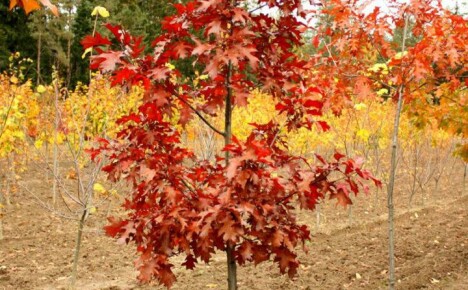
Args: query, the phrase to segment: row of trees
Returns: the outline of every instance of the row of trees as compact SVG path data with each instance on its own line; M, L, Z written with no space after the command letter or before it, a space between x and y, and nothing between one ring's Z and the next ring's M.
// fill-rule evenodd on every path
M426 1L412 1L406 5L392 0L393 10L385 14L377 8L368 14L358 4L334 0L324 1L320 12L307 12L299 1L255 1L255 9L246 9L245 1L210 0L175 4L176 14L162 21L163 33L155 38L152 49L144 48L145 39L133 36L122 26L107 24L108 33L92 33L81 42L85 49L98 53L91 58L91 68L111 74L111 83L128 89L133 86L142 86L145 92L142 106L119 121L124 127L115 138L100 139L100 147L89 152L95 161L110 160L109 164L103 168L111 181L126 180L133 187L124 206L130 215L122 220L114 218L106 229L108 234L126 242L135 242L141 255L137 263L143 282L155 278L169 287L175 280L170 257L185 253L184 266L190 269L199 261L209 262L216 249L227 253L229 289L236 289L236 266L248 262L260 263L271 258L278 263L281 272L294 276L298 265L294 248L309 239L309 230L295 221L294 210L296 201L301 208L315 209L318 202L328 195L344 206L351 204L350 196L367 187L361 180L372 180L379 186L379 181L362 168L362 160L335 153L328 159L316 154L312 160L288 150L291 134L309 130L328 131L331 125L323 115L328 112L339 115L350 109L363 109L372 100L396 100L396 107L388 185L390 268L390 288L394 286L393 219L393 196L401 115L404 109L419 127L433 126L466 138L466 82L466 23L462 18ZM249 104L253 87L268 95L275 105L273 117L251 125L244 140L235 134L245 122L235 125L236 110ZM180 127L185 128L195 117L215 136L221 138L223 144L207 157L184 145ZM314 29L310 54L304 61L296 52L303 44L302 32ZM297 18L313 15L323 20L313 27L308 27ZM361 127L354 137L370 141L370 132ZM255 13L267 6L279 13ZM81 213L84 218L89 210L87 203ZM414 175L422 188L425 180ZM460 155L466 154L466 146L461 145ZM423 111L431 113L432 119L424 117ZM344 150L350 154L346 140ZM221 124L214 122L221 117Z
M113 82L126 86L143 83L146 93L139 113L128 116L125 121L128 127L121 132L128 142L102 140L100 148L93 152L94 159L102 153L111 161L104 169L112 181L127 180L134 186L124 207L130 213L123 220L113 219L106 232L122 241L135 243L141 255L137 263L143 282L153 277L169 287L175 279L169 257L181 254L187 256L183 265L192 270L198 260L209 262L212 254L217 250L225 251L227 255L229 289L236 289L236 265L251 262L257 264L271 258L279 264L280 272L294 276L298 265L294 248L309 238L309 231L297 224L292 210L296 201L301 208L315 209L318 201L328 195L344 205L351 204L350 195L360 191L361 180L354 178L374 179L362 169L360 160L347 159L337 152L330 162L318 155L312 163L285 150L288 146L288 139L282 128L289 132L317 127L325 131L330 127L321 117L326 110L339 114L355 100L382 99L396 100L397 106L392 137L392 150L388 182L389 234L389 285L393 290L395 282L393 218L394 214L393 193L395 183L400 116L404 107L410 106L415 117L420 117L422 103L435 117L435 124L450 131L453 127L465 137L466 113L455 108L463 108L465 98L466 24L463 18L443 9L440 4L426 1L412 1L408 4L391 1L393 10L385 14L377 8L367 15L358 3L336 0L324 1L325 6L316 16L326 18L314 28L313 44L316 52L304 61L294 51L303 44L301 33L310 28L299 22L298 17L311 16L298 1L256 1L259 8L267 6L279 13L258 14L242 6L243 1L192 1L186 5L176 5L177 13L164 21L165 33L155 38L153 55L144 56L140 40L117 26L107 26L113 37L92 36L86 39L85 48L93 47L99 54L92 58L91 67L112 74ZM181 143L180 136L166 120L172 116L174 111L180 112L179 125L185 126L192 117L199 118L211 131L224 139L223 150L215 152L216 160L209 163L191 150L175 145ZM245 142L233 137L233 107L245 107L252 87L271 95L277 116L261 124L254 123ZM187 80L178 64L183 60L190 60L195 68L202 68L207 77L196 84ZM225 120L220 128L205 117L218 116ZM419 118L420 125L428 125L427 119ZM401 31L401 39L396 38L396 31ZM446 109L442 116L440 108Z

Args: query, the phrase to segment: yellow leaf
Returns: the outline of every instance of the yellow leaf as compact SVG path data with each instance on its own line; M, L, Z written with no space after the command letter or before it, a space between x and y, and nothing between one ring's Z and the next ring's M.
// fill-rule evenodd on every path
M110 15L108 11L105 7L100 6L96 6L92 12L91 15L94 16L98 15L104 18L106 18L110 16Z
M388 94L388 90L384 88L380 89L378 92L377 90L377 95L381 96L387 94Z
M90 48L87 48L84 52L81 57L82 57L83 60L85 58L87 54L92 52L92 47L88 47Z
M40 86L37 86L36 91L41 94L45 92L46 92L46 88L42 85L38 85Z
M393 58L398 60L405 56L405 54L406 56L408 52L406 51L402 52L404 53L400 52L399 52L396 54L395 55Z
M174 70L175 68L176 67L172 64L168 62L164 65L170 70Z
M88 210L89 214L95 214L97 212L97 208L93 206L94 207L89 208L89 212Z
M359 103L354 105L354 109L355 109L359 111L364 109L367 108L367 105L363 103Z
M10 82L14 84L17 84L18 82L18 78L16 76L12 76L10 79Z
M93 186L93 190L98 193L101 194L103 194L107 192L107 191L104 187L104 186L99 183L95 183Z
M372 67L368 69L368 71L377 72L381 71L385 74L386 74L385 72L389 73L388 72L388 68L386 64L382 63L377 63L372 66Z
M356 133L357 137L358 137L365 141L367 141L370 135L370 132L368 130L364 129L361 129Z

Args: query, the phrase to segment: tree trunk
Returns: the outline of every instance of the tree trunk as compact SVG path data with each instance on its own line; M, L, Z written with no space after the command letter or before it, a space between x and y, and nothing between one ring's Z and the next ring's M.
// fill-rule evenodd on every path
M3 194L0 190L0 241L4 239L3 228L3 205L4 201ZM1 191L1 186L0 189Z
M413 152L414 158L412 177L413 178L411 186L410 193L409 208L412 208L413 200L415 194L417 190L416 188L418 169L418 164L419 166L418 159L418 152L416 146L417 146L415 143L415 151Z
M404 85L402 84L399 88L398 95L398 99L397 110L395 115L394 126L394 130L392 138L391 170L389 178L388 195L388 233L389 255L389 290L395 290L395 271L394 236L394 208L393 197L395 180L397 161L397 152L398 138L400 118L401 113L403 104L403 97ZM406 15L405 22L402 44L402 52L406 51L405 50L405 43L407 32L409 18Z
M231 129L232 111L232 91L230 81L232 70L232 64L229 62L227 75L226 80L226 85L227 91L225 109L225 129L224 127L225 147L231 143L232 127ZM237 266L234 255L235 245L228 244L226 250L227 256L228 278L228 290L237 290ZM230 155L226 150L225 155L226 168L228 167Z
M37 67L36 65L37 74L36 85L39 85L41 81L41 59L42 41L42 35L40 32L39 35L37 42Z
M58 88L58 84L54 84L54 93L55 97L54 99L55 115L54 134L53 155L53 188L52 192L53 206L57 205L56 204L57 196L57 189L58 167L58 146L57 141L59 126L59 116L58 97L59 93Z
M70 283L70 287L71 289L75 289L76 280L77 276L77 268L78 264L81 245L82 237L83 230L87 214L87 208L84 208L83 212L79 221L77 234L75 246L73 263L71 277Z
M11 160L11 156L9 155L8 155L7 159L7 163L6 182L6 187L4 195L4 202L6 206L10 207L11 205L11 197L12 185L14 181L15 178L14 173L12 174L14 163L15 162Z
M465 194L466 190L466 181L468 173L467 170L468 172L468 163L464 163L464 171L463 184L462 195Z
M70 88L71 76L71 48L73 35L68 35L67 40L67 68L66 87L69 88ZM70 30L69 33L71 33L71 29L72 23L71 18L72 12L72 8L69 8L68 11L68 25Z
M3 228L3 210L4 209L0 208L0 241L4 239Z

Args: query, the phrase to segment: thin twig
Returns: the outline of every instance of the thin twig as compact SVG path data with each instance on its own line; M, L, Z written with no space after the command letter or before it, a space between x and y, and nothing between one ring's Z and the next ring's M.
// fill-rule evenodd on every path
M176 97L180 100L192 110L203 122L215 132L220 135L224 137L225 137L226 134L215 127L205 118L204 118L202 114L197 110L189 103L185 100L179 96L176 95Z

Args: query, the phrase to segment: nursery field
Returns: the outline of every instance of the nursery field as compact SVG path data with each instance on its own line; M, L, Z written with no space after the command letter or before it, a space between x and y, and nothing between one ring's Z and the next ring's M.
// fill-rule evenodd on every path
M317 229L316 213L297 212L298 219L312 228L312 239L308 246L308 253L300 252L299 257L302 262L298 278L291 280L279 274L277 266L271 263L239 268L239 289L386 289L388 258L386 208L385 195L373 195L359 196L354 202L351 219L348 210L337 208L334 201L329 201L322 205L320 225ZM463 289L468 281L468 194L462 192L463 170L461 161L452 171L452 178L443 178L438 190L429 189L424 207L420 200L416 200L412 208L407 207L408 190L404 186L408 181L402 178L397 180L396 199L396 267L397 289ZM71 270L77 223L56 216L38 204L36 199L22 189L16 195L4 218L4 240L0 241L0 289L67 289ZM105 223L106 208L92 216L85 229L78 272L77 289L165 289L154 284L142 286L137 283L133 261L136 257L133 246L117 245L114 239L104 236L102 227ZM221 252L216 255L210 264L202 264L191 272L177 265L175 272L178 279L172 289L225 289L226 271L225 255ZM50 202L51 187L35 163L22 178L24 186L34 190L41 199ZM121 214L116 201L109 213L113 215ZM179 265L182 261L175 258L174 263Z
M148 1L0 0L0 289L237 289L468 289L468 86L468 35L465 3L437 0L388 1L212 0Z

